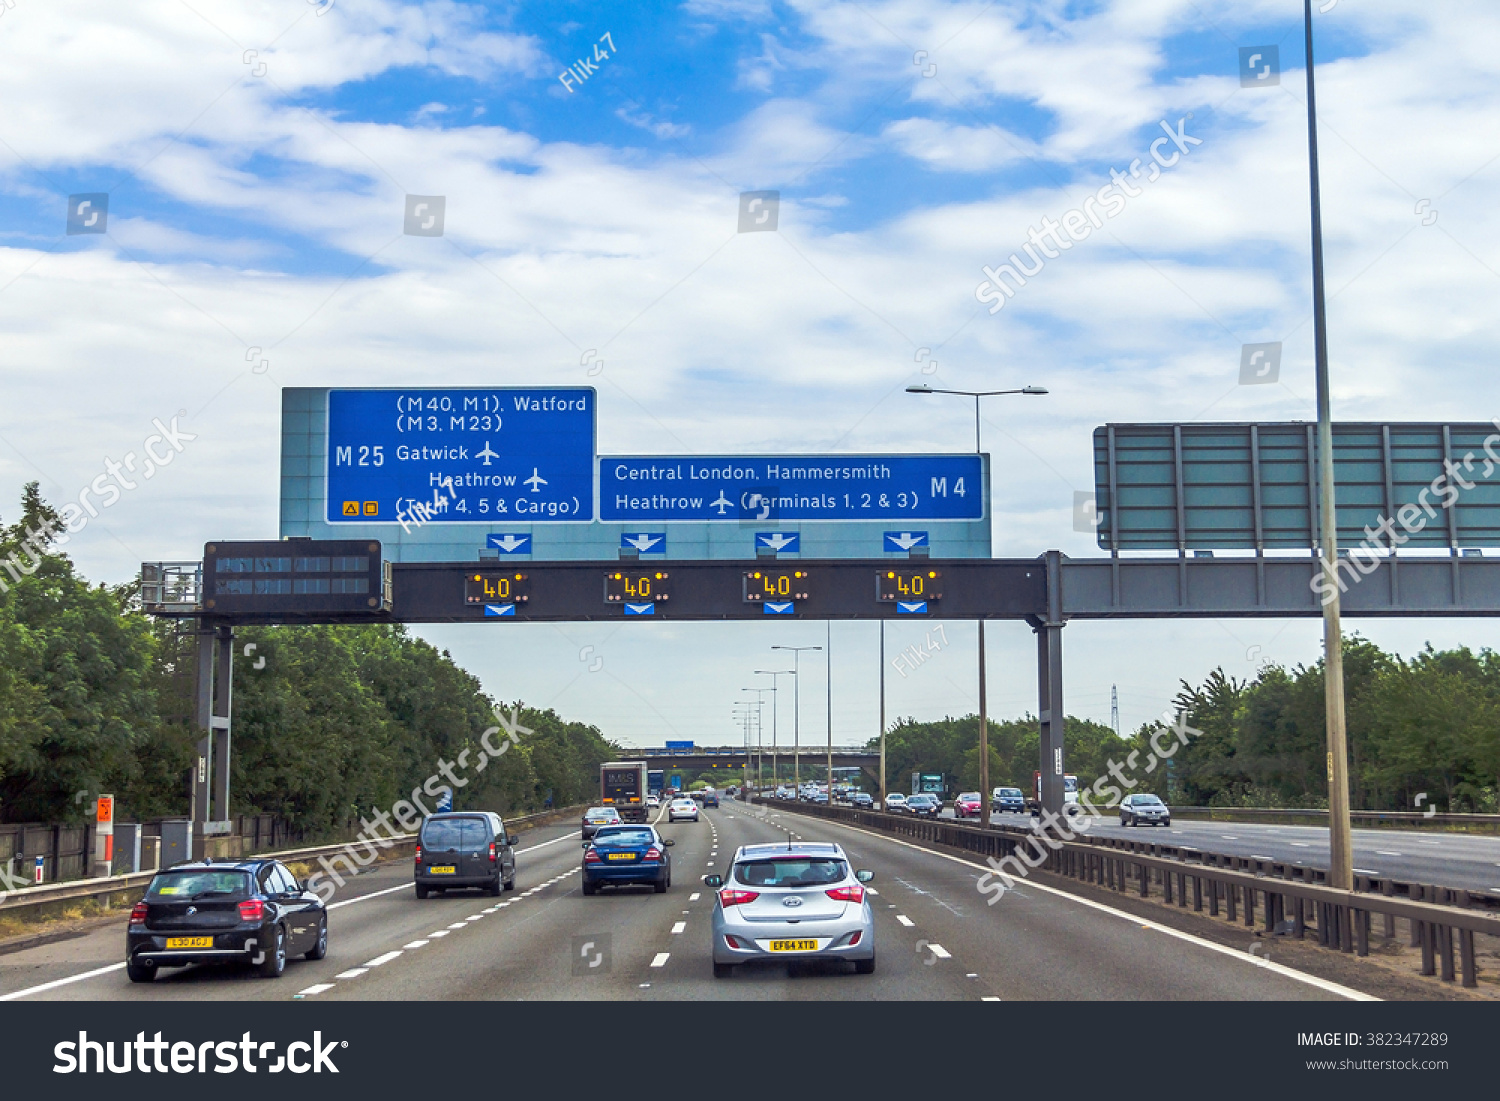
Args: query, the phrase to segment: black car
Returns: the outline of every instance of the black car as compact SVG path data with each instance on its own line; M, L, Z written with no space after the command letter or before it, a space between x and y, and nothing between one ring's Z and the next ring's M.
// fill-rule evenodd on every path
M495 896L515 888L516 859L512 841L499 815L487 812L447 812L433 815L424 820L414 858L414 879L416 898L425 899L431 890L478 887Z
M131 982L153 982L159 968L201 963L254 963L264 977L279 978L292 955L317 960L326 957L328 945L327 911L322 900L302 884L278 860L260 859L238 862L178 864L158 873L147 887L144 897L132 910L127 933L126 968Z
M917 816L932 817L938 817L942 809L942 802L937 796L930 794L919 794L909 797L906 801L905 806L906 812Z
M702 794L701 805L706 808L711 807L716 809L720 807L719 794L715 791L706 791Z

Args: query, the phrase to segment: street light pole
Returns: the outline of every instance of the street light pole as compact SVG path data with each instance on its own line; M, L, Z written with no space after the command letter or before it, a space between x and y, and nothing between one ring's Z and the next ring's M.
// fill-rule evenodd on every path
M772 671L756 670L755 675L770 675L773 679L773 685L769 690L773 696L773 784L779 785L779 772L777 752L777 714L779 710L777 692L779 675L791 675L791 671Z
M886 774L886 722L885 665L886 624L883 618L880 622L880 669L879 692L880 743L879 796L880 802L876 809L883 812L886 808L887 787Z
M1311 0L1305 0L1305 36L1313 278L1316 393L1321 532L1319 541L1324 585L1325 706L1329 795L1330 858L1327 883L1336 890L1353 890L1351 831L1347 767L1347 742L1342 655L1340 598L1337 585L1325 584L1337 580L1337 528L1329 379L1319 169L1316 128L1313 37Z
M757 754L757 792L763 785L763 756L761 739L762 725L762 719L761 708L763 704L762 693L771 690L759 688L742 688L741 692L752 692L757 695L756 708ZM774 707L773 709L773 723L774 721Z
M814 646L792 647L776 645L770 649L794 652L794 667L793 674L796 678L794 682L794 788L800 791L800 678L797 674L800 668L800 652L807 650L821 650L822 647Z
M986 663L985 647L986 621L982 616L978 621L978 638L977 655L978 667L979 781L981 801L980 826L985 829L990 826L990 798L987 722ZM908 393L929 394L938 393L973 397L975 402L976 454L982 454L980 434L980 399L985 396L998 396L1016 394L1039 396L1049 393L1045 388L1034 386L1006 390L979 392L940 389L920 385L907 387ZM884 732L882 728L882 752L884 745Z

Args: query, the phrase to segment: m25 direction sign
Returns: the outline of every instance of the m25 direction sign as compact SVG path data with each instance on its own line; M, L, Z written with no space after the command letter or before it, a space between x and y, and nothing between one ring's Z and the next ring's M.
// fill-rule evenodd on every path
M603 521L645 522L698 521L838 521L887 520L895 522L980 520L986 516L982 456L981 455L820 455L705 457L670 456L603 458L599 462L600 516Z
M583 522L593 521L596 396L593 387L533 389L336 389L328 392L326 517L329 523L391 523L408 528L432 523Z

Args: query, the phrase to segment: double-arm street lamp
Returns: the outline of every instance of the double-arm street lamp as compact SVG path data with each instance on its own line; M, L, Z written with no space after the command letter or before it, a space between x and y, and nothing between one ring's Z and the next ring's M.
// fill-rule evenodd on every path
M980 824L983 829L990 825L990 794L987 727L985 639L985 620L981 617L978 622L978 691L979 713L979 780L981 800ZM1028 386L1017 389L978 392L935 388L923 385L907 387L907 393L924 394L947 394L974 398L975 407L975 442L976 454L981 453L980 423L980 399L987 396L998 396L1018 394L1033 396L1047 395L1048 389L1036 386ZM882 759L884 755L885 732L882 715ZM884 664L882 656L882 699L883 693Z

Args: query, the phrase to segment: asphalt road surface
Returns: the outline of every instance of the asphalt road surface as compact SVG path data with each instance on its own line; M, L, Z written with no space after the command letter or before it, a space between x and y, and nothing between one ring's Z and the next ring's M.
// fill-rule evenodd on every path
M991 907L976 885L985 865L851 827L767 808L728 803L699 822L658 826L673 839L673 888L660 896L647 887L584 897L579 886L581 847L576 830L559 826L529 831L519 852L517 891L499 898L462 892L418 902L411 888L409 863L401 860L350 881L331 911L329 956L321 962L294 961L279 980L262 979L246 968L194 967L164 973L152 984L130 984L122 964L125 916L73 938L0 956L0 1000L418 1000L430 999L713 1000L1298 1000L1360 997L1347 988L1031 881L1019 884ZM878 955L876 974L857 976L846 962L746 966L726 980L712 976L709 937L714 894L701 884L701 875L725 871L738 845L780 839L788 834L841 843L857 867L871 869Z

